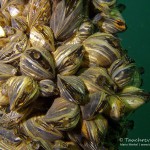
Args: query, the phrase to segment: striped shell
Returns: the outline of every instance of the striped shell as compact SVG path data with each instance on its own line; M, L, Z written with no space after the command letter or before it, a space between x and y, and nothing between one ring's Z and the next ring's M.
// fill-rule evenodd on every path
M50 52L45 49L42 48L32 47L28 49L21 55L20 64L20 69L23 74L28 76L32 77L37 80L48 79L53 79L55 76L55 70L54 61L52 56Z

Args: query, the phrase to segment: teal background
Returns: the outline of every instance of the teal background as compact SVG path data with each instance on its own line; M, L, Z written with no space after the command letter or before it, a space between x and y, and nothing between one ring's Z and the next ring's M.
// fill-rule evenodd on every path
M145 70L143 77L144 82L142 88L146 90L146 91L150 91L150 39L150 0L118 0L118 3L121 3L127 6L123 13L123 16L126 21L128 28L125 32L124 32L118 35L121 39L123 47L128 50L129 57L130 56L135 60L138 66L143 66ZM134 139L139 138L144 138L150 139L150 102L148 103L147 103L141 107L135 112L130 116L130 119L133 119L135 123L134 128L134 129L129 132L128 138ZM132 147L130 146L126 147L120 146L119 150L146 150L150 150L150 146L148 147Z

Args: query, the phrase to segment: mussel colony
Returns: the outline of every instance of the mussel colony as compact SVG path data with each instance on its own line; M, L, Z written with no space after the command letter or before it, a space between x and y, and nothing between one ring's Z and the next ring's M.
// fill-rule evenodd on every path
M88 150L118 150L119 137L125 137L130 129L133 127L133 122L128 120L127 116L144 103L150 98L149 94L140 89L141 83L141 69L137 67L134 61L128 56L126 51L121 46L117 33L126 30L126 25L122 16L120 7L116 4L116 0L1 0L0 17L0 149L5 150Z

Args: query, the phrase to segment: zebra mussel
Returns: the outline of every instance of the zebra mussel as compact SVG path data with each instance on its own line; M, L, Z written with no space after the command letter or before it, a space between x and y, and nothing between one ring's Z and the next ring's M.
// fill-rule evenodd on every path
M0 149L5 150L107 150L118 149L119 144L112 142L127 135L128 131L133 125L132 121L127 120L128 115L134 111L150 99L150 94L139 88L142 82L140 70L132 59L128 57L126 52L121 46L120 41L116 34L126 29L126 23L122 16L120 11L116 6L116 0L19 0L1 0L0 3Z

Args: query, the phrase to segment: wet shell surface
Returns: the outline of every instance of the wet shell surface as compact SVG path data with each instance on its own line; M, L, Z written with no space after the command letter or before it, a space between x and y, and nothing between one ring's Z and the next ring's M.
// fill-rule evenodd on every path
M142 81L142 68L139 68L133 60L128 56L127 52L121 45L121 41L118 37L117 33L126 30L126 24L124 19L121 14L123 5L118 5L116 0L1 0L0 3L0 149L5 150L117 150L120 145L118 139L127 137L128 131L133 128L133 121L128 119L130 114L150 99L150 93L146 92L140 88Z

